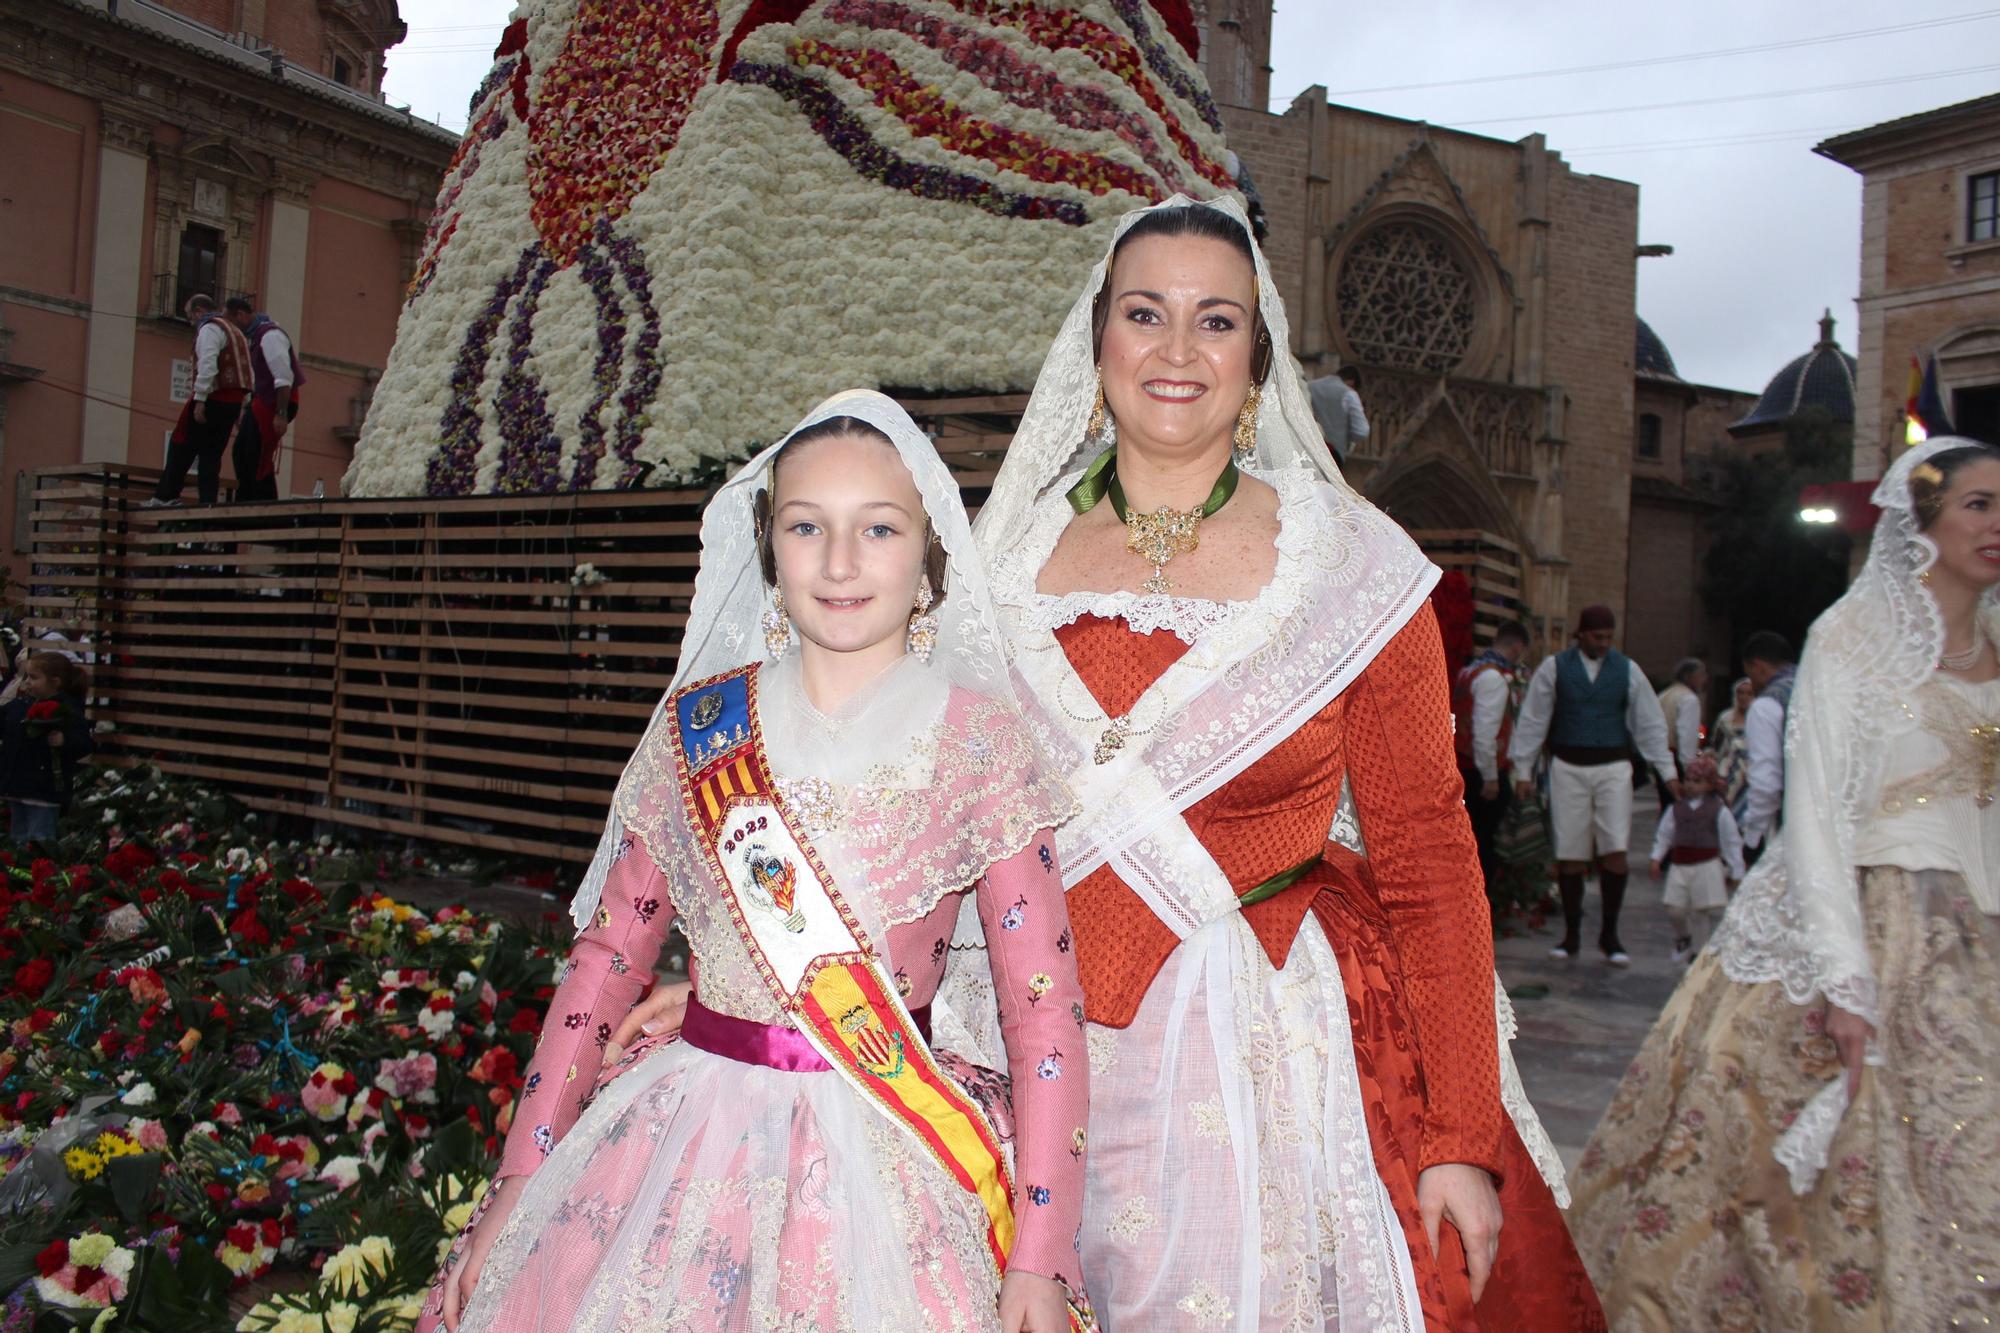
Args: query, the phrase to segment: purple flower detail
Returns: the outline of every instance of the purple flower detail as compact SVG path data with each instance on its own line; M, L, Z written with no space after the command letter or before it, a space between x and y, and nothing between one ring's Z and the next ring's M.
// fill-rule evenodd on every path
M1039 1206L1050 1204L1052 1197L1051 1191L1042 1185L1030 1185L1026 1191L1031 1202Z
M1153 33L1146 16L1147 6L1139 0L1113 0L1113 7L1129 31L1155 75L1185 101L1193 105L1206 124L1218 134L1224 130L1217 106L1204 87L1173 62L1170 54Z
M548 279L558 270L557 261L545 255L533 268L511 320L507 365L498 387L496 414L503 445L495 490L504 493L550 493L562 488L559 464L562 447L542 384L529 368L535 312Z
M441 444L427 464L427 493L435 496L470 494L483 423L478 402L493 339L516 291L525 283L540 246L532 245L523 251L514 273L498 284L480 313L468 326L451 377L451 400L440 423Z
M1073 200L1005 191L976 177L939 166L910 162L873 140L860 118L823 84L791 69L738 60L728 73L729 81L766 86L801 109L819 136L859 174L884 185L919 197L971 205L1003 217L1058 221L1071 226L1086 226L1090 216L1081 204Z

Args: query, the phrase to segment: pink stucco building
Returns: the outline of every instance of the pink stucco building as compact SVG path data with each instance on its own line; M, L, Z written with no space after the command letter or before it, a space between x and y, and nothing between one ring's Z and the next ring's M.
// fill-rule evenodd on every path
M307 379L301 413L281 458L280 495L336 493L373 383L385 362L425 221L457 136L381 101L384 53L406 34L395 0L0 0L0 265L0 456L9 502L0 504L0 546L19 569L28 475L41 466L98 461L158 466L186 389L191 331L178 312L191 291L247 295L293 334Z

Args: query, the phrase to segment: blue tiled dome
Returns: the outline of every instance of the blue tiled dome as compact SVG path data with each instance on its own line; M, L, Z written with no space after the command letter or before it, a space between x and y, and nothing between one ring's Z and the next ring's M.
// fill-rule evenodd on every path
M1639 374L1672 379L1679 378L1674 362L1663 341L1643 318L1636 318L1635 372Z
M1790 362L1772 378L1751 412L1728 427L1732 435L1781 427L1803 409L1822 408L1834 421L1853 422L1855 415L1856 387L1856 359L1838 346L1833 337L1834 321L1829 310L1820 321L1821 338L1812 350Z

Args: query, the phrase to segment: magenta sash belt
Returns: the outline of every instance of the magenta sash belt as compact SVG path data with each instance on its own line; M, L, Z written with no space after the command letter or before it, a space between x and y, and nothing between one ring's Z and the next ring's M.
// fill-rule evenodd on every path
M786 1072L829 1072L833 1070L802 1032L788 1027L766 1024L714 1011L690 995L679 1037L692 1047L730 1059ZM910 1011L916 1027L927 1044L930 1039L929 1005Z

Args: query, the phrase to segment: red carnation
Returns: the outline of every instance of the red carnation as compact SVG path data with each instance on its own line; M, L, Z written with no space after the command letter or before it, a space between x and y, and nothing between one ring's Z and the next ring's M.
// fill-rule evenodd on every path
M36 1258L36 1265L39 1273L44 1277L52 1276L69 1263L68 1244L66 1239L57 1239L40 1251Z
M50 722L56 719L60 710L60 703L54 699L44 699L29 706L26 715L26 720L32 722Z
M18 967L13 974L13 989L18 993L25 996L39 995L46 989L53 977L54 967L50 960L37 957Z
M533 1010L524 1008L517 1010L510 1021L509 1030L514 1033L534 1034L540 1031L541 1021Z

